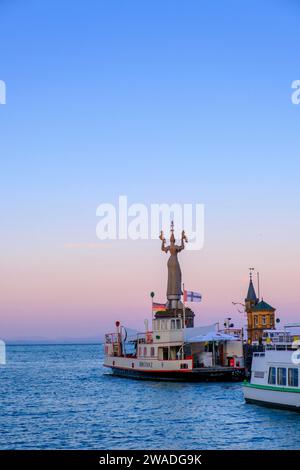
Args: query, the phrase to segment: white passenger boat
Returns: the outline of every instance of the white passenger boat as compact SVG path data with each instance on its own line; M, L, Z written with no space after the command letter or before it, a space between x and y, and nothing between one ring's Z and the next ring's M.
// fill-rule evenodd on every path
M300 411L300 344L298 336L291 334L290 329L293 327L300 327L300 324L287 325L289 329L279 331L273 330L267 330L264 335L264 347L262 351L258 351L253 353L251 373L251 379L249 383L244 383L243 389L246 402L275 408L279 408Z
M104 366L110 368L115 375L124 376L133 378L171 380L196 381L234 381L243 380L245 375L242 338L220 331L216 331L214 326L207 327L183 328L183 318L171 317L153 319L153 329L137 335L136 338L127 341L126 329L116 322L116 332L105 335L105 353Z

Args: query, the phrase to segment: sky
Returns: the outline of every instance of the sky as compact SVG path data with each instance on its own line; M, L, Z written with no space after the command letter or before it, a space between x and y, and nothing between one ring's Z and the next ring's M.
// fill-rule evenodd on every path
M6 83L6 104L0 106L0 337L7 340L25 338L90 338L113 330L115 319L132 328L143 328L144 319L151 316L150 292L154 290L156 302L166 301L167 256L161 252L159 240L123 240L101 241L96 237L97 207L102 203L117 204L120 195L127 195L129 203L200 203L205 205L205 242L202 250L181 252L180 261L185 287L202 293L203 303L192 305L197 315L196 324L205 325L231 316L237 324L243 324L244 316L232 305L232 301L244 301L248 285L248 268L253 267L261 273L261 294L276 310L282 324L299 320L299 292L300 262L299 237L300 166L299 141L300 107L291 102L292 82L300 78L298 47L300 8L296 1L271 0L186 1L87 0L74 2L70 0L0 0L0 79Z

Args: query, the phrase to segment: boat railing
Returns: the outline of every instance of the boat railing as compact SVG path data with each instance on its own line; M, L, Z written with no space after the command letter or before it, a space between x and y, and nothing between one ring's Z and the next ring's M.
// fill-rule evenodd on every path
M149 332L142 333L138 333L137 336L137 342L139 345L142 344L152 344L153 342L153 332L151 331L147 331Z
M230 335L234 337L239 340L243 340L243 331L242 329L232 328L225 328L218 331L219 333L224 334Z
M288 343L290 344L272 344L266 345L265 348L267 351L270 350L283 351L287 350L288 351L293 351L298 348L295 348L292 343Z
M285 337L283 336L279 336L281 337L276 337L270 338L264 337L262 338L264 343L268 344L268 341L272 341L270 342L275 344L281 343L291 343L293 342L293 338L289 336Z
M111 344L116 343L120 341L120 333L109 333L105 334L105 343L107 344Z

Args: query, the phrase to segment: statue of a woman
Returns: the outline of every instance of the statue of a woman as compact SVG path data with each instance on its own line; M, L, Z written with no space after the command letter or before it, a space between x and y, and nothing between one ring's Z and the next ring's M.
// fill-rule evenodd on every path
M166 247L166 240L162 231L159 238L160 238L162 242L161 249L166 253L170 252L170 257L168 261L168 279L167 296L168 300L180 300L182 293L181 287L182 283L182 278L180 266L178 260L177 254L182 251L185 247L184 241L188 242L184 231L182 232L181 241L181 245L175 245L174 228L174 222L171 223L171 228L170 245Z

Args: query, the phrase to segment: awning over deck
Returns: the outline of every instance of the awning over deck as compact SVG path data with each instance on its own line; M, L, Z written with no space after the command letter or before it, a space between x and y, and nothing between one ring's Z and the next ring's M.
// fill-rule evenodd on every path
M234 336L219 332L216 331L215 325L209 325L211 326L204 327L186 328L184 332L184 341L189 343L204 342L229 341L236 341L239 339Z

